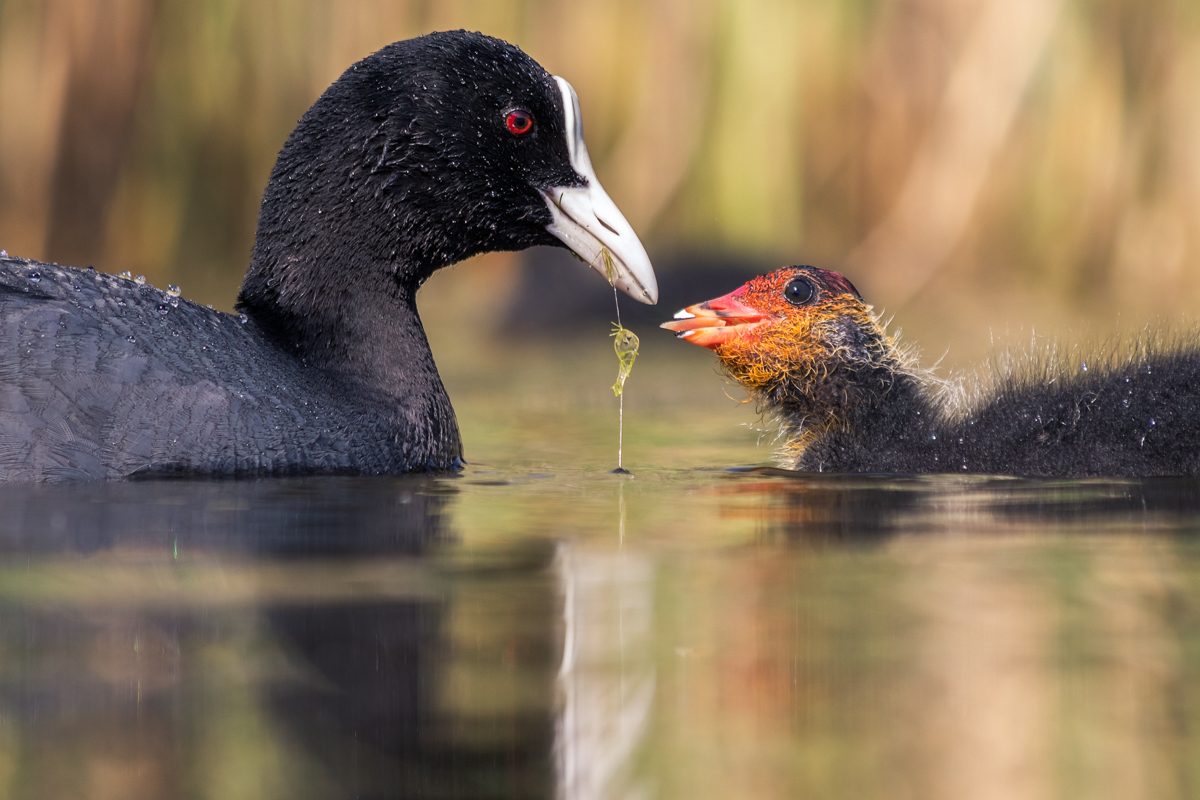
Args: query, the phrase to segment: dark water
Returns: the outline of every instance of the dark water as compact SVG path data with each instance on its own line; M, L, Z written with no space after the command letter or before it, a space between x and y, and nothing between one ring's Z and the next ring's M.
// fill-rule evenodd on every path
M343 797L1185 797L1200 792L1200 481L1053 482L997 479L800 476L764 469L639 468L631 480L596 469L479 465L458 477L153 483L0 490L0 797Z

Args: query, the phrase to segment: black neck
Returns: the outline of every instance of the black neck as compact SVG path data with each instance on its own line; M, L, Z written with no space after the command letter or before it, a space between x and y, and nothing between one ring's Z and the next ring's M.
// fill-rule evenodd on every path
M237 306L283 348L316 367L349 377L391 394L408 394L411 383L422 380L440 382L416 307L413 289L390 274L385 266L365 264L355 265L356 277L350 281L339 279L344 271L324 269L318 264L296 260L291 263L288 271L276 280L254 281L248 276Z
M308 366L354 386L354 395L373 397L387 406L400 426L419 426L432 450L460 457L461 446L454 412L435 365L415 303L415 290L395 278L384 266L355 264L359 276L353 281L337 280L342 271L322 269L319 264L292 261L289 271L277 280L246 281L237 306L280 348L302 360Z
M884 366L859 364L855 365L841 364L825 373L820 381L807 382L805 393L781 397L777 403L784 432L790 438L829 431L841 431L866 440L903 427L920 428L935 415L935 411L918 378L895 363Z
M817 418L795 405L782 406L780 416L783 435L795 450L787 464L798 470L848 472L894 471L900 472L919 471L913 466L930 448L929 436L935 429L942 413L935 400L931 400L918 377L907 371L870 368L870 375L859 375L840 412Z

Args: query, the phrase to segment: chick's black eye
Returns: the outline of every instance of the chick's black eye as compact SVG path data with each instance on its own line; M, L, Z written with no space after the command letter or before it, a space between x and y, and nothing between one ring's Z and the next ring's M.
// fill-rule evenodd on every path
M509 132L518 136L524 135L528 133L532 130L534 122L532 115L528 112L521 109L510 111L506 118L506 126Z
M815 289L811 282L802 278L797 278L788 283L784 290L784 297L790 303L798 306L803 305L811 301L815 294Z

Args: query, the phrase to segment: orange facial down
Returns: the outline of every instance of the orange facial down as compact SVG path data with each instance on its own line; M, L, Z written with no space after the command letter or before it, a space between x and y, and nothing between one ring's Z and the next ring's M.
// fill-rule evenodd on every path
M789 267L754 279L728 295L689 307L677 313L673 321L661 325L685 340L713 350L730 376L752 392L771 402L786 402L791 398L808 397L808 406L821 387L837 369L857 362L866 363L885 355L892 344L852 284L839 273L810 267Z

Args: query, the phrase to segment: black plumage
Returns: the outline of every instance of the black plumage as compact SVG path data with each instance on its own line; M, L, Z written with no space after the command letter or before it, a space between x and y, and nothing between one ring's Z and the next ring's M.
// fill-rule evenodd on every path
M933 385L918 372L898 371L877 383L878 390L846 417L846 424L816 439L793 461L793 468L817 471L922 473L951 472L1001 474L1034 477L1139 477L1200 475L1200 352L1194 344L1151 348L1143 341L1109 357L1074 359L1070 362L1025 363L996 374L991 389L960 404L952 401L955 388ZM795 432L803 423L790 414L786 426Z
M325 472L376 473L454 469L461 463L462 449L454 413L438 374L415 306L416 290L436 270L478 253L565 243L600 270L597 255L606 247L618 263L617 285L648 303L656 297L653 273L637 238L596 181L584 148L574 92L517 48L486 36L458 30L395 43L352 66L305 114L281 151L263 198L253 256L237 304L240 316L213 311L129 279L15 258L0 258L0 480L115 479L150 474L250 475Z
M685 339L713 348L728 373L748 388L763 407L781 420L781 465L797 470L831 472L916 473L954 472L1053 477L1142 477L1200 475L1200 343L1194 333L1172 341L1155 334L1097 355L1015 359L997 365L993 379L982 388L966 389L956 383L938 380L918 367L912 353L899 345L849 282L835 272L794 266L756 279L730 295L687 308L667 325Z

